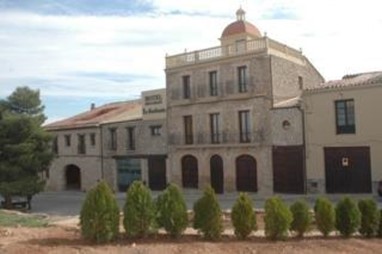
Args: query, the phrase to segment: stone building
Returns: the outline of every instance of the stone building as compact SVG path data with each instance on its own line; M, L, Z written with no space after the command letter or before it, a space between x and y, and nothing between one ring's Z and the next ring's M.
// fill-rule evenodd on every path
M86 191L100 179L106 179L115 190L124 191L133 180L141 179L148 183L152 189L162 189L166 184L166 154L167 154L165 125L166 117L166 104L165 89L142 92L142 99L124 102L118 102L92 108L88 111L67 119L46 125L45 129L52 133L55 137L53 144L53 148L57 155L51 166L47 175L47 189L54 190L76 189Z
M382 150L382 122L377 113L379 103L382 96L382 72L371 72L344 76L342 80L331 81L304 91L302 96L305 115L305 127L307 175L308 193L377 193L379 184L382 179L382 162L381 158Z
M303 147L302 120L299 97L303 88L315 86L323 82L323 78L306 57L299 51L262 35L256 27L245 20L245 12L241 8L236 12L237 20L224 29L220 39L220 46L180 54L166 57L167 124L168 146L168 167L170 171L170 180L187 189L200 189L210 183L217 193L236 191L258 192L261 196L275 192L292 193L302 193L305 189L304 151Z

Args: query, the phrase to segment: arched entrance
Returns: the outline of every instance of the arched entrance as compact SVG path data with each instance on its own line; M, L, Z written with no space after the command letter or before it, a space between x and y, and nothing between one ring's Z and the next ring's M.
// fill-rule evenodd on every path
M183 188L198 188L198 164L197 160L194 156L188 155L187 155L182 158L181 162L182 166L182 184Z
M210 160L210 173L211 185L212 187L215 191L215 193L223 193L224 187L224 177L223 166L223 162L222 158L218 155L213 155Z
M81 175L80 168L77 166L72 164L67 166L66 166L65 170L66 188L68 190L80 190L81 188Z
M237 191L248 192L257 192L258 188L257 187L257 165L256 161L252 156L246 155L242 155L236 158L236 187Z

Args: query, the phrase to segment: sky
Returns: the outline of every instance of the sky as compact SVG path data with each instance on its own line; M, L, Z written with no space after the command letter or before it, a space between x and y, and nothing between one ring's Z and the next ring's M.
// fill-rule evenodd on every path
M297 49L301 48L303 52L327 80L339 79L346 74L374 71L382 71L382 1L378 0L224 0L194 0L190 1L174 0L0 0L0 98L6 98L19 86L28 86L34 89L39 89L49 123L69 117L89 109L92 102L98 105L111 102L139 98L142 91L165 87L165 56L217 46L223 29L236 19L235 12L241 6L246 12L246 20L258 27L261 32L271 38Z

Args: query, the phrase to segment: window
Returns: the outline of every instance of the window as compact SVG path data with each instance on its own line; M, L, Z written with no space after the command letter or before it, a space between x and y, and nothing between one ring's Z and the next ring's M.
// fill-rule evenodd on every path
M220 114L218 113L212 113L214 114L210 114L210 123L211 139L211 143L217 144L215 143L220 143Z
M66 135L64 136L65 140L65 144L67 147L71 146L71 135L67 134L69 135Z
M336 119L336 130L337 134L344 134L355 133L355 124L354 105L354 101L353 99L350 99L346 100L341 100L335 101Z
M162 126L158 125L156 126L150 126L151 132L151 136L160 136L161 134L161 130Z
M112 150L117 150L117 137L116 128L110 128L109 131L109 139L110 137L109 145L109 149Z
M250 127L250 112L247 110L243 111L239 111L239 122L240 138L240 142L242 143L246 143L251 141L250 134L251 136Z
M56 135L53 140L52 149L52 150L54 154L58 154L58 138Z
M80 134L78 136L78 154L85 154L86 152L85 136L86 135Z
M245 66L242 66L238 67L238 88L240 93L248 92L247 91L247 67Z
M90 144L91 146L95 146L95 133L90 133Z
M193 144L193 131L192 120L192 116L184 116L184 126L185 140L185 144Z
M217 71L212 71L210 72L209 73L209 82L210 96L216 96L218 95L218 91L217 76Z
M127 149L130 150L135 150L135 127L127 127Z
M304 89L303 88L303 77L302 76L298 76L298 85L300 90Z
M182 77L183 87L183 98L185 99L189 99L191 96L190 79L190 76L186 75L188 76L184 76Z

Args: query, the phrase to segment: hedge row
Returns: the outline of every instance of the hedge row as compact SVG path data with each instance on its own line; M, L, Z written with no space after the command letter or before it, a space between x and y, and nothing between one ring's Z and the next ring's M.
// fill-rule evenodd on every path
M297 201L289 207L278 197L272 197L265 201L265 213L264 217L266 237L273 240L285 239L292 231L297 237L301 237L315 226L325 237L335 230L345 237L349 237L358 232L365 237L382 236L382 211L378 210L377 205L373 199L361 200L357 204L351 199L346 197L339 201L335 208L328 199L320 198L316 200L313 213L309 212L309 205L303 201ZM136 181L131 185L126 194L125 204L123 210L123 225L127 237L144 237L156 233L158 229L163 228L171 237L176 238L183 234L188 225L188 218L186 205L183 195L176 185L171 184L160 194L156 200L152 199L150 191L142 182ZM119 225L120 221L118 205L111 190L105 182L100 182L96 187L89 191L83 204L80 215L81 234L86 239L100 243L112 241L119 236ZM195 202L193 209L194 214L192 226L207 240L219 240L224 229L222 212L214 191L211 187L206 187L202 197ZM240 239L244 239L257 229L256 215L250 198L246 193L241 193L232 207L231 219L236 237Z

